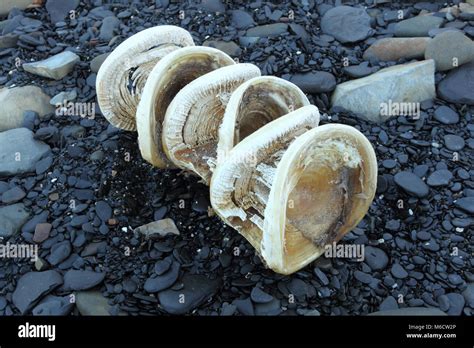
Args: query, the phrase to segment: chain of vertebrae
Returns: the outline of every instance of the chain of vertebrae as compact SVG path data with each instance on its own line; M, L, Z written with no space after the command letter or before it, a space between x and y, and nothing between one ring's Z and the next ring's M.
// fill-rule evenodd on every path
M282 274L292 274L323 254L326 246L338 241L364 217L376 192L377 164L373 149L366 137L353 127L337 124L320 125L318 108L310 104L304 93L295 85L278 77L262 76L258 67L247 63L239 64L222 51L209 47L195 46L191 35L182 28L165 25L147 29L128 38L109 55L101 67L97 77L97 97L102 112L112 125L125 130L138 131L139 148L144 159L159 168L179 168L190 171L201 177L210 187L210 200L213 209L226 223L238 231L251 243L268 267Z

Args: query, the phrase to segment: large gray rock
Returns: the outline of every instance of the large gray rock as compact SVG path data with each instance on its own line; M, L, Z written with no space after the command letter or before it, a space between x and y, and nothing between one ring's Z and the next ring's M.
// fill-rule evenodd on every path
M0 3L0 16L3 16L8 14L12 8L26 9L27 7L33 3L33 0L1 0Z
M0 133L0 175L6 176L35 171L35 163L50 153L50 147L46 144L33 138L33 132L25 128L19 128L1 132Z
M23 203L18 203L16 204L0 207L0 237L7 238L18 232L28 219L30 215L28 211Z
M474 105L474 62L471 62L451 71L438 85L438 96L446 101L454 103L463 104Z
M23 64L24 70L33 74L51 79L60 80L64 77L71 72L75 65L80 59L75 53L69 51L65 51L41 61Z
M400 21L395 26L394 32L395 36L404 37L425 37L429 36L429 31L432 29L439 28L444 20L443 18L429 15L423 15L419 16Z
M363 56L364 60L385 61L396 61L400 59L408 59L421 58L424 56L426 47L431 38L384 38L376 41L365 51Z
M434 60L427 60L419 62L397 65L383 69L372 75L363 78L350 81L337 85L336 89L332 97L332 107L340 107L353 112L365 119L375 122L383 122L391 117L390 113L384 115L382 106L391 103L415 103L434 98L436 95L435 91L434 72Z
M474 42L462 33L455 31L446 31L439 34L427 44L425 55L425 59L434 59L437 72L438 71L444 71L452 69L469 62L474 59Z
M365 9L346 6L337 6L326 12L321 20L321 28L323 32L336 38L340 43L350 43L360 41L365 39L368 37L373 35L375 31L372 29L370 24L371 20Z
M29 110L37 113L41 117L54 111L54 107L49 104L50 97L44 93L39 87L33 86L22 86L24 87L6 88L0 89L0 132L11 129L21 127L24 119L24 113Z
M51 270L41 272L29 272L21 276L17 283L16 288L12 295L13 304L20 310L21 314L26 314L42 297L61 285L63 281L61 276L58 272Z

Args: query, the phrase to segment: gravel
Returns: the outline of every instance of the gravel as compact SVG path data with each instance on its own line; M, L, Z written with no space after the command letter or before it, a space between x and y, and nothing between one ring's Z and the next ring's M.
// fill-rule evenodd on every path
M12 11L0 30L0 89L0 102L0 232L4 242L39 245L39 261L19 258L0 258L0 315L157 315L178 314L201 315L424 315L429 314L472 315L473 252L472 233L474 207L474 124L472 62L433 75L437 98L420 101L420 115L395 115L374 123L331 104L333 94L342 83L369 76L385 68L416 61L409 56L381 62L363 59L364 52L374 43L395 34L412 35L422 30L424 37L451 27L473 40L472 23L462 17L449 21L437 16L418 16L423 7L436 12L444 6L440 3L354 2L311 1L272 3L255 1L244 3L208 0L191 7L184 2L153 1L110 4L104 1L48 0L43 8ZM378 163L377 193L367 215L338 244L365 245L364 260L321 257L295 274L284 276L267 269L250 244L211 212L207 188L196 178L177 170L158 170L141 159L135 132L121 131L108 124L98 107L89 115L56 115L56 102L66 99L78 103L96 103L95 78L104 59L124 39L143 29L160 24L174 24L189 30L198 46L208 42L225 49L240 62L254 63L266 74L284 78L304 88L311 103L319 107L322 124L341 123L354 126L366 136L374 148ZM56 56L46 67L57 80L29 73L27 63L41 62ZM65 53L75 62L70 65L60 59ZM420 91L420 86L410 74L410 83ZM370 103L370 108L380 112L380 103ZM398 10L403 10L404 20L398 19ZM391 80L384 80L382 87L386 88ZM71 305L70 296L75 295L76 302Z

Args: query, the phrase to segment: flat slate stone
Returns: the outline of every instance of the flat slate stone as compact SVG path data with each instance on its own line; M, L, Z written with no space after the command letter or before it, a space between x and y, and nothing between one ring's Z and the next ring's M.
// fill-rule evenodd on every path
M302 89L306 93L325 93L330 92L334 90L336 86L336 80L334 76L330 73L322 71L312 71L314 72L302 73L294 74L289 77L289 81L293 83Z
M232 15L231 19L232 25L238 29L245 29L249 27L254 26L255 24L254 20L251 14L245 11L241 10L234 10L233 12L232 10Z
M456 199L455 206L471 214L474 214L474 196L469 196L471 197L464 197L457 200Z
M18 203L16 204L0 207L0 237L7 238L13 235L18 232L21 228L28 220L30 216L29 212L23 203Z
M69 314L74 307L74 303L71 302L70 296L66 296L62 297L51 295L47 295L44 299L40 301L38 305L32 309L32 314L36 316L65 316Z
M26 193L18 186L16 186L3 193L1 197L2 203L7 204L15 203L23 199L26 195Z
M288 25L283 23L273 23L275 24L270 24L257 26L249 29L247 30L246 35L248 37L269 37L278 36L282 34L287 32L288 28Z
M61 276L58 272L51 270L41 272L29 272L20 277L17 283L15 290L12 295L13 304L19 309L22 315L27 314L32 307L45 295L50 292L63 283L63 280Z
M436 16L426 15L422 15L424 16L419 16L400 21L395 25L394 32L395 36L404 37L427 37L431 29L439 28L445 19Z
M404 171L405 172L400 172L395 175L394 178L395 183L405 191L411 195L421 198L426 197L429 193L429 187L416 175L410 172Z
M459 114L451 108L443 105L437 108L434 113L434 119L435 119L441 123L446 125L451 124L455 124L459 122Z
M260 316L275 316L279 315L282 311L280 300L276 299L272 299L270 302L257 304L255 306L255 315Z
M449 184L453 176L451 172L450 171L445 169L441 169L434 172L428 177L427 182L428 185L433 187L444 186Z
M70 270L65 273L64 278L64 282L63 286L64 290L68 291L73 290L86 290L92 288L100 283L104 280L105 276L105 272L97 272L86 270Z
M200 275L193 275L187 274L182 278L183 285L183 289L179 290L173 290L171 289L159 292L158 297L162 308L167 312L171 314L184 314L192 311L204 302L216 292L220 284L219 279L211 280L204 276Z
M267 303L273 300L273 296L265 292L259 288L257 287L256 287L252 289L251 294L251 298L253 302L258 303Z
M372 270L376 271L385 269L389 261L387 254L382 250L378 248L370 246L365 247L365 258L364 260L369 266Z
M151 293L155 293L166 289L170 287L175 283L179 276L180 266L179 262L173 262L169 270L164 273L160 275L153 275L145 281L144 287L145 291Z
M35 171L36 162L38 161L50 152L50 147L46 144L33 138L33 132L25 128L19 128L6 131L0 133L0 163L2 164L0 167L0 175L8 176Z
M447 75L438 85L438 96L446 101L459 104L463 104L474 105L474 62L471 62L451 71Z
M80 61L79 56L72 52L68 51L63 52L48 58L44 60L31 63L27 63L23 64L24 70L31 73L39 76L48 78L56 80L60 80L70 73L74 67L76 63Z

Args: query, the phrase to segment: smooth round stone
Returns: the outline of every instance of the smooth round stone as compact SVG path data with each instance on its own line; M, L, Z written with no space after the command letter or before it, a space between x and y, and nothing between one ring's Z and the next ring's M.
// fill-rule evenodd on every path
M470 62L450 71L444 79L438 84L437 95L444 100L452 103L461 104L474 105L474 62Z
M430 168L426 165L416 165L413 170L414 174L421 178L425 176L427 173L429 169Z
M397 220L394 219L387 221L385 225L385 228L391 231L397 231L399 230L401 225L400 220Z
M460 179L467 180L470 178L470 175L468 171L462 168L458 170L457 175L458 175Z
M448 185L451 180L453 176L451 172L450 171L445 169L441 169L434 172L428 177L427 182L428 185L434 187L443 186Z
M387 265L389 260L387 255L383 250L371 246L367 246L365 249L365 261L373 271L385 269Z
M439 34L434 38L428 42L425 52L425 59L434 59L437 71L444 71L453 69L474 59L474 43L460 31L446 31Z
M179 276L180 264L175 261L171 266L169 270L165 273L161 275L154 275L147 279L144 285L144 290L151 293L159 292L170 287L175 283Z
M471 214L474 214L474 196L469 196L471 197L464 197L457 200L456 199L455 206Z
M444 136L444 141L446 148L447 148L452 151L458 151L463 149L465 145L465 142L463 138L459 136L451 134L449 134Z
M270 295L259 288L257 287L256 287L252 289L251 294L251 298L253 302L258 303L268 303L272 301L273 300L273 296Z
M383 166L387 169L392 169L396 167L397 163L396 161L392 159L387 159L389 160L384 160L382 163Z
M397 278L399 279L403 279L407 277L408 275L407 271L400 265L401 264L396 263L392 266L391 271L392 275Z
M434 113L434 119L443 124L455 124L459 122L459 114L451 108L443 105L437 108Z
M168 271L171 266L172 262L173 261L169 258L163 260L157 261L154 267L154 270L157 275L161 275Z
M430 240L431 236L431 234L429 232L425 231L418 231L416 235L419 240L425 241Z
M327 11L321 20L321 28L324 33L332 36L342 43L362 41L376 32L372 29L370 24L371 20L365 9L346 6L337 6Z
M371 275L360 271L355 271L354 273L354 277L359 281L365 284L369 284L371 283L373 279Z
M458 285L463 283L463 279L457 274L449 274L448 277L449 282L454 285Z
M447 313L449 315L458 316L461 314L465 304L465 300L463 296L461 294L455 293L450 293L446 295L448 298L450 303L450 307Z
M407 171L403 171L405 172L400 172L395 175L394 178L395 183L405 191L411 195L421 198L426 197L429 193L429 188L419 177L412 173Z

